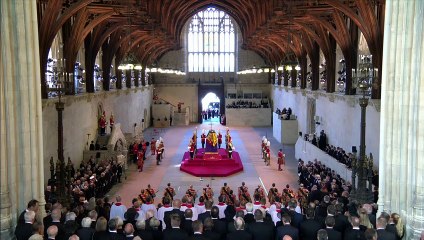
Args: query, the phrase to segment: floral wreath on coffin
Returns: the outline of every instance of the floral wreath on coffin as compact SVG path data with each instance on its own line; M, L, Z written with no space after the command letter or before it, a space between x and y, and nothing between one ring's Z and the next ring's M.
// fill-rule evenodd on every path
M214 148L217 145L218 141L217 135L215 131L214 130L210 130L207 135L207 136L206 140L208 144L213 146Z

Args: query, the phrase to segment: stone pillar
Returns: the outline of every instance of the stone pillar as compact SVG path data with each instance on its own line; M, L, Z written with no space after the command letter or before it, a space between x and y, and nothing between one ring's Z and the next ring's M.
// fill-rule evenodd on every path
M386 4L382 76L382 103L380 133L380 155L379 172L380 178L379 211L385 210L399 213L406 223L407 234L406 239L419 239L419 235L424 228L424 116L424 25L424 0L387 0Z
M40 72L37 12L36 1L18 0L1 0L0 5L0 20L2 32L0 43L1 47L0 54L0 80L1 138L0 142L1 156L0 172L1 176L0 195L1 224L0 231L0 239L11 239L17 220L18 214L25 209L28 201L32 199L40 200L40 209L44 209L44 181L42 124L41 81Z

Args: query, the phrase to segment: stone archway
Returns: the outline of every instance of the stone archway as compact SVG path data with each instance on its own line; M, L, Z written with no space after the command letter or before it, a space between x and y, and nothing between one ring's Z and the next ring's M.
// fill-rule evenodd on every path
M198 122L201 123L202 121L202 99L209 93L213 93L221 100L220 109L220 115L225 114L225 105L224 88L224 84L222 83L220 84L199 84L198 89Z

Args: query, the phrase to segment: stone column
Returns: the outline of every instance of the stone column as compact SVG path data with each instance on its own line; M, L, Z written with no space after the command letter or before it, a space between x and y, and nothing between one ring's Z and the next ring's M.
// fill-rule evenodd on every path
M25 209L28 201L32 199L40 200L40 209L44 209L44 184L43 151L41 98L40 79L38 30L36 1L18 0L1 0L0 5L1 27L0 74L1 138L0 142L1 150L1 187L0 191L1 227L1 239L10 239L17 221L18 214Z
M380 161L379 166L380 182L379 211L385 210L399 213L406 223L407 234L406 239L419 239L419 235L424 228L424 116L424 23L424 0L387 0L386 5L384 33L382 79L382 104L380 132Z

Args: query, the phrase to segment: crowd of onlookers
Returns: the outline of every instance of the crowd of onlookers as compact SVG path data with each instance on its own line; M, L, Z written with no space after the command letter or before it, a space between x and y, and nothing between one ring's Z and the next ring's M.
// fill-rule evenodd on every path
M121 201L120 195L116 197L115 202L110 203L108 198L93 198L69 209L57 202L53 204L47 202L46 207L47 216L43 219L37 219L38 203L35 199L28 203L28 208L20 215L15 233L18 239L41 239L49 237L53 239L151 239L155 240L170 239L229 239L258 239L262 240L295 239L317 239L321 240L332 239L401 239L405 234L405 227L399 214L389 214L385 212L376 217L377 208L375 203L359 204L350 198L351 185L329 168L318 161L306 163L299 159L298 170L300 188L296 191L287 186L279 191L274 183L266 195L260 185L255 189L252 199L245 184L233 190L225 184L217 193L218 202L214 202L212 189L208 185L200 191L199 197L192 185L181 199L174 198L175 190L168 184L160 203L154 203L157 191L150 189L150 185L132 200L132 205L127 207Z
M280 115L282 120L290 120L292 115L292 109L289 107L288 109L284 108L281 111L278 107L275 113L279 115Z
M269 106L267 101L261 101L261 103L257 103L252 101L244 100L236 100L238 101L233 101L233 102L226 105L226 108L268 108Z

